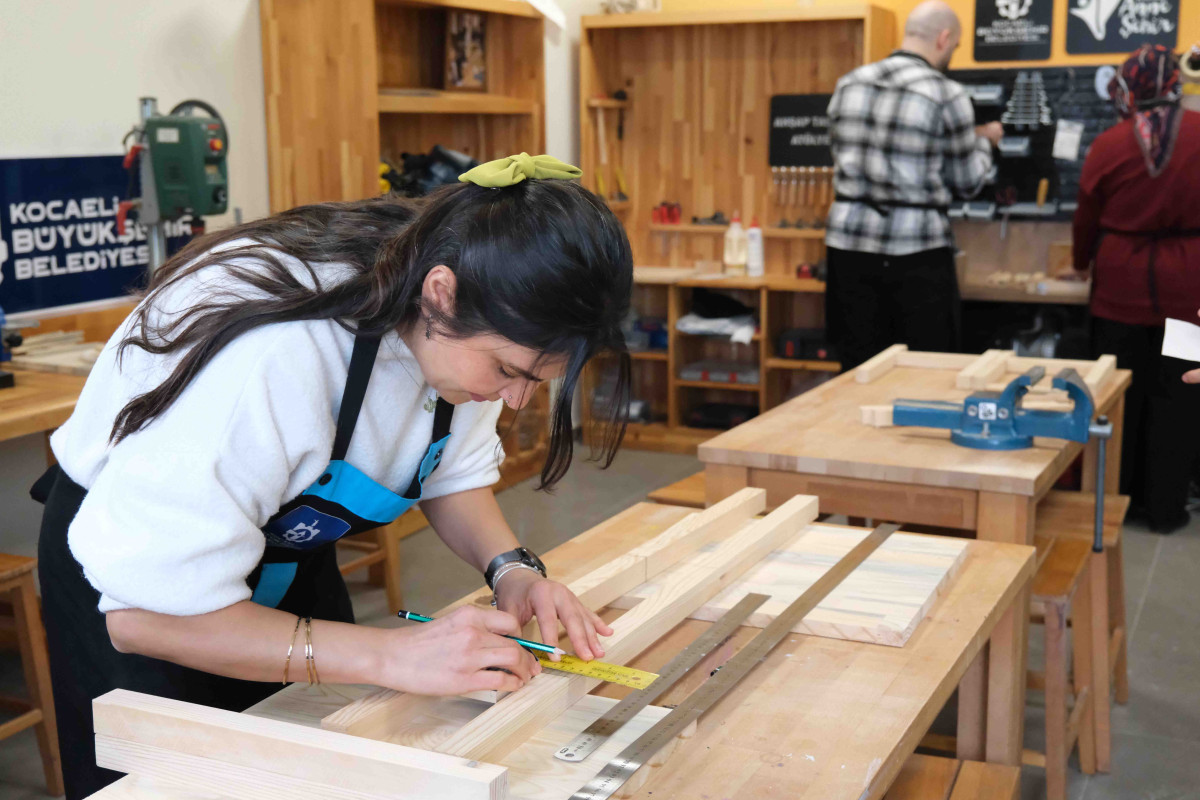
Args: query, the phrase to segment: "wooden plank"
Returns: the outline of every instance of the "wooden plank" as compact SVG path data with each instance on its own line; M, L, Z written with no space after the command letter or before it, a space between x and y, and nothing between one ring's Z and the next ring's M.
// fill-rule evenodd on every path
M871 383L897 366L900 354L908 351L907 345L897 344L891 346L859 366L855 371L855 380L861 384Z
M1015 800L1019 796L1020 780L1020 767L993 764L976 761L964 761L958 775L950 800Z
M893 424L893 405L865 405L860 407L861 420L863 424L878 428L885 427L891 427Z
M624 664L685 618L690 611L731 583L748 568L797 535L802 528L816 517L818 506L817 498L800 496L786 503L767 517L752 523L725 541L715 550L674 575L669 582L664 582L661 591L611 623L614 633L604 643L607 661ZM478 760L503 758L522 741L598 685L598 681L579 676L565 677L543 672L523 688L507 696L445 742L438 751Z
M1009 357L1013 355L1012 351L1002 350L988 350L960 372L956 379L956 385L959 389L974 390L979 390L987 388L988 384L1001 378L1006 372L1008 368Z
M533 99L485 93L447 92L425 89L412 90L384 88L380 90L378 100L380 113L503 114L533 114L537 108Z
M1084 381L1091 391L1094 398L1097 394L1101 385L1116 371L1117 363L1116 356L1107 354L1099 357L1094 364L1083 376Z
M898 357L897 363L898 367L947 370L960 370L968 366L975 361L976 356L969 354L947 353L923 351L906 351Z
M599 610L627 592L668 569L703 546L730 534L764 509L766 493L760 489L746 488L703 511L685 517L654 538L569 583L568 587L588 609ZM381 732L390 730L412 702L405 694L388 689L381 689L322 721L323 727L354 735L382 738ZM606 660L612 661L611 642L605 642Z
M410 5L484 12L540 19L541 15L532 5L522 0L375 0L381 5Z
M896 533L793 628L793 632L893 646L904 646L960 564L966 549L965 539ZM743 623L753 627L764 627L868 534L865 529L813 524L787 546L776 551L750 569L740 579L688 615L693 619L715 621L747 593L761 593L771 598ZM686 568L686 560L657 579L641 585L611 604L614 608L631 608L658 591L661 584L670 579L673 571Z
M102 767L195 785L217 784L220 791L230 797L327 797L360 800L365 797L443 799L447 796L499 800L507 796L506 768L410 748L123 690L114 690L93 701L94 728L97 735L97 763Z
M706 504L705 499L705 481L704 472L702 471L681 480L648 493L647 498L655 502L666 504L697 508L704 508Z
M961 762L955 759L917 754L913 754L905 763L886 795L886 800L946 800L949 796L958 773Z

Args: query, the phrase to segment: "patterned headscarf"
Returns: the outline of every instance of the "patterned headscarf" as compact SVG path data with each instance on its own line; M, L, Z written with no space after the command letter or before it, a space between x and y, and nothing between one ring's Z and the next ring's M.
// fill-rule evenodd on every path
M1161 174L1169 163L1181 120L1180 101L1182 84L1179 57L1170 50L1160 45L1144 45L1129 57L1109 83L1108 90L1118 114L1124 119L1133 117L1135 138L1143 154L1151 178Z

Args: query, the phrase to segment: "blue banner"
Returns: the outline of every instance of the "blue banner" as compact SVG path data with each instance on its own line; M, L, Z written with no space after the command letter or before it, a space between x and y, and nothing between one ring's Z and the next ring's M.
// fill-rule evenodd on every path
M130 175L122 166L122 156L0 159L0 307L8 315L119 297L144 285L150 255L144 227L133 223L128 224L124 235L118 234L116 219L119 201L128 198ZM191 237L190 217L166 225L168 254L179 250Z

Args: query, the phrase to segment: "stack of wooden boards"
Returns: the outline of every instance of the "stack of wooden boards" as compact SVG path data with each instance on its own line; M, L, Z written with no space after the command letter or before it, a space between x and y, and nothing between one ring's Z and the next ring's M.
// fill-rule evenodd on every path
M613 701L588 695L600 682L589 678L545 671L522 689L503 698L430 698L379 689L322 720L323 731L121 692L111 693L95 701L98 761L104 766L181 785L210 788L227 797L257 797L284 791L309 797L501 798L562 799L584 785L605 763L668 711L650 706L587 760L575 763L556 760L552 754L602 714ZM685 518L656 537L568 584L587 606L599 610L630 596L641 601L611 623L615 633L605 640L606 661L625 664L688 617L710 615L754 584L780 591L755 623L763 624L809 585L867 533L859 529L812 525L819 509L816 497L796 496L762 519L766 492L747 488L708 509ZM853 575L803 622L804 626L896 645L909 634L963 554L964 541L898 534L892 547L882 548L859 567L866 577ZM673 740L623 790L633 792L677 744ZM883 610L887 584L899 587L900 611Z
M104 343L83 341L84 331L66 331L47 333L26 337L21 345L12 349L12 366L27 370L84 376L88 375L104 347Z

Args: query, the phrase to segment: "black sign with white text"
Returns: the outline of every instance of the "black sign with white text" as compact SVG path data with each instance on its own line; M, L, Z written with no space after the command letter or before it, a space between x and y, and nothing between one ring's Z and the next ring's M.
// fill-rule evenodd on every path
M796 166L813 166L824 167L833 166L830 138L828 107L832 94L808 94L804 95L775 95L770 100L769 164L773 167Z
M1160 44L1173 49L1178 43L1179 0L1070 0L1067 22L1066 49L1070 54L1123 54L1132 52L1143 44Z
M974 59L981 62L1046 60L1050 57L1053 8L1053 0L976 0Z

